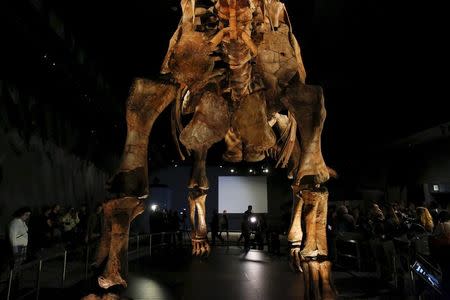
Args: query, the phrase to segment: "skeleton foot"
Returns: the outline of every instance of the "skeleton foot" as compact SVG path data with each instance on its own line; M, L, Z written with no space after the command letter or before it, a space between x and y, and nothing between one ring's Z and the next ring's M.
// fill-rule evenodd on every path
M305 285L305 293L306 299L325 299L329 300L336 299L336 293L330 282L331 274L331 263L328 261L324 261L313 259L309 259L302 262L303 267L305 271L304 275Z
M106 289L110 288L111 286L118 285L122 285L123 287L127 287L127 283L126 282L120 275L121 274L113 274L107 278L103 276L99 276L98 279L98 283L101 288Z
M331 263L328 261L324 261L313 259L306 259L301 263L304 269L305 293L306 299L318 299L329 300L336 299L336 293L334 288L332 287L330 279L331 277Z
M210 252L210 247L208 242L206 238L200 239L202 238L193 238L192 241L192 255L197 256L209 256Z

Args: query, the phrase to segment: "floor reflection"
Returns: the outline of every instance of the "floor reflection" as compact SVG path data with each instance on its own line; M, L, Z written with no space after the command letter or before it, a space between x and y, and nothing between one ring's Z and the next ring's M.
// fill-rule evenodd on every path
M134 299L174 299L169 287L162 282L152 279L152 275L150 274L146 276L141 274L130 274L129 283L128 287L125 292L125 296L132 295Z

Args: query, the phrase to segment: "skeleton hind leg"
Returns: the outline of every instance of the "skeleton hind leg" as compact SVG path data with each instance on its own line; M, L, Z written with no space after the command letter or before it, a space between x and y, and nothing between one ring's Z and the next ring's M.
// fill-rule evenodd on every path
M206 158L208 149L204 147L198 150L193 150L194 162L191 175L189 182L189 193L188 198L190 214L190 218L192 229L191 235L192 245L192 255L208 255L210 251L210 247L208 243L207 236L206 213L206 206L205 204L207 195L207 191L209 188L208 180L206 176Z

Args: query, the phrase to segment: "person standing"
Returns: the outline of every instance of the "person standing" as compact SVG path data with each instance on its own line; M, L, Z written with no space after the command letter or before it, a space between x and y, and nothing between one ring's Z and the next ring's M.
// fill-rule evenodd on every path
M243 217L241 223L241 234L238 240L238 244L240 242L243 237L244 240L244 247L245 251L249 251L250 247L250 238L251 234L250 229L250 218L252 214L252 205L248 205L248 209L243 213Z
M28 207L23 207L14 212L14 219L10 222L8 230L10 243L12 248L14 259L14 266L17 267L25 261L27 257L28 235L28 227L26 222L29 220L31 213L31 209Z
M217 209L214 209L212 220L210 224L211 230L212 244L214 247L216 240L216 238L220 239L223 243L223 238L218 234L219 230L219 217Z
M226 234L226 236L227 246L229 242L229 224L228 220L227 211L225 210L224 209L221 218L220 225L220 229L219 236L221 237L222 232L225 232Z

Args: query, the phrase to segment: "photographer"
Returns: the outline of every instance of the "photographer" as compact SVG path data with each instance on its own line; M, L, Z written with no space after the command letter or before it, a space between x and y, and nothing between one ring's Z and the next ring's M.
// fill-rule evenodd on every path
M245 251L249 251L250 247L250 236L251 232L250 223L250 218L252 214L252 205L249 205L247 210L244 212L242 221L241 226L242 233L239 239L240 240L243 236L244 240L244 247Z

